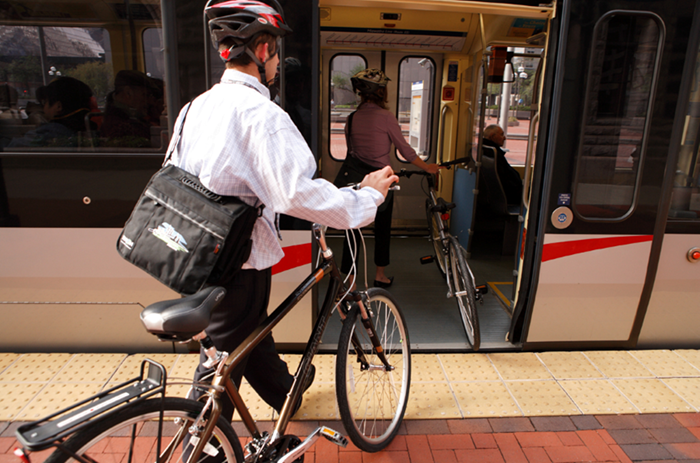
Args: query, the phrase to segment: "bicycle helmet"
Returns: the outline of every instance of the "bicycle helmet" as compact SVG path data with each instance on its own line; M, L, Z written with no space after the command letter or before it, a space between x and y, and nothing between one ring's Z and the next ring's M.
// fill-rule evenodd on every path
M240 57L243 53L247 53L258 67L263 85L267 85L264 66L250 49L248 45L257 34L265 32L280 38L292 31L285 23L284 19L275 9L264 3L253 0L231 0L216 4L212 4L214 0L210 0L205 7L212 42L217 51L220 43L227 38L233 38L234 43L230 48L219 52L222 60L227 61Z
M356 73L351 79L352 86L354 91L361 94L369 95L375 92L380 88L385 87L390 80L381 70L368 68Z

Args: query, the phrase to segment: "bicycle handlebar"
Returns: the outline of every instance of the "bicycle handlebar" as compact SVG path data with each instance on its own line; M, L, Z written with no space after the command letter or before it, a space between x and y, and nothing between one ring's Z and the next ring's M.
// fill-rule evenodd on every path
M454 165L461 164L463 164L469 162L471 158L469 157L462 157L464 158L459 158L452 161L444 162L439 164L440 166L444 166L449 168Z
M400 177L405 177L409 178L414 174L429 177L427 176L433 175L428 172L421 170L410 170L402 169L394 174ZM463 157L452 161L441 163L438 165L450 168L454 165L461 164L468 162L471 158L467 157Z

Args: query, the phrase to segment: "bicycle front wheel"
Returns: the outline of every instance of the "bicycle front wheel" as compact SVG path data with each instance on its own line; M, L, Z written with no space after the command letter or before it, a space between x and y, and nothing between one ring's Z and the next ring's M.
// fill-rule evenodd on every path
M355 305L348 314L343 324L339 341L336 365L336 391L341 420L352 442L360 449L369 452L377 452L386 447L397 434L405 412L408 401L411 371L410 343L404 318L391 294L380 288L372 288L367 291L368 299L366 308L370 316L385 355L391 367L389 371L378 357L367 332L362 323L359 306Z
M104 419L72 435L64 444L68 450L92 462L103 462L140 463L150 461L156 461L160 463L181 463L188 458L183 456L182 439L203 408L203 403L185 399L168 397L162 401L158 399L145 400ZM220 417L205 451L198 461L235 463L243 461L243 452L235 431L225 419ZM74 463L78 462L58 448L47 458L46 463L63 463L69 460ZM156 457L159 415L162 403L164 413L163 428L160 446L161 458Z
M466 334L470 343L476 352L480 346L480 339L479 324L476 303L476 292L474 280L472 273L467 263L463 249L455 237L450 236L450 266L452 282L452 288L459 307L460 314Z
M446 257L439 231L439 224L434 214L431 210L433 204L431 200L427 198L426 203L426 213L428 224L429 237L434 247L436 263L441 274L444 277L447 270L447 266L445 261Z

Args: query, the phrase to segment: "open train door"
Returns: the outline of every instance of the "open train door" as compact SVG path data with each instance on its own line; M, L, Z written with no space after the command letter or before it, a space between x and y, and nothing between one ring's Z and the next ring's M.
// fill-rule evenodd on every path
M695 5L666 2L644 3L628 0L613 4L564 1L557 4L557 13L550 27L539 128L522 267L522 279L509 335L511 342L522 342L524 348L635 347L654 281L666 221L669 187L676 160L671 134L681 86L677 83L679 68L674 72L674 63L683 61L687 53Z

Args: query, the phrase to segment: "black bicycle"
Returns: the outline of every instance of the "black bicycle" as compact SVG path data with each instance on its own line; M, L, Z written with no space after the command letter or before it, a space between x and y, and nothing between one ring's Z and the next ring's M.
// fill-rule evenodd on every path
M428 224L429 238L433 245L435 254L421 258L421 263L425 264L435 261L441 274L446 280L448 288L447 298L454 297L457 301L462 322L469 342L476 352L480 346L480 336L478 315L476 307L476 301L483 302L482 295L487 292L486 285L476 287L472 273L467 261L467 252L459 243L458 238L450 234L446 221L449 219L449 211L456 207L455 203L447 202L437 195L435 179L434 175L424 171L411 171L403 169L396 175L409 178L413 175L422 175L429 187L423 189L426 194L426 215ZM439 164L448 167L468 162L469 158L461 158L456 160Z
M72 459L85 463L99 462L104 446L119 445L121 453L128 456L121 463L130 463L143 446L154 449L149 459L157 463L198 462L207 457L216 457L214 461L245 462L287 462L303 461L303 455L321 435L339 445L346 446L348 441L339 433L325 426L319 427L303 441L284 432L299 402L324 330L335 308L343 320L336 361L336 394L342 422L352 442L363 451L376 452L386 447L398 432L408 403L411 368L410 342L404 317L391 294L380 288L352 292L347 290L325 239L322 227L315 224L312 229L322 257L320 264L256 330L232 353L218 352L203 331L208 324L210 314L226 293L222 287L211 287L185 298L155 303L143 310L141 317L148 331L164 340L184 342L194 338L200 339L209 359L208 364L214 371L210 382L193 384L208 391L197 401L165 396L167 381L165 367L150 360L143 363L140 376L36 422L26 424L18 428L16 435L23 448L17 452L29 463L28 452L57 447L45 462L60 463ZM229 374L251 351L326 274L331 277L321 310L296 373L294 383L271 434L259 430ZM243 451L239 440L230 423L221 416L221 397L226 393L235 406L252 438Z

